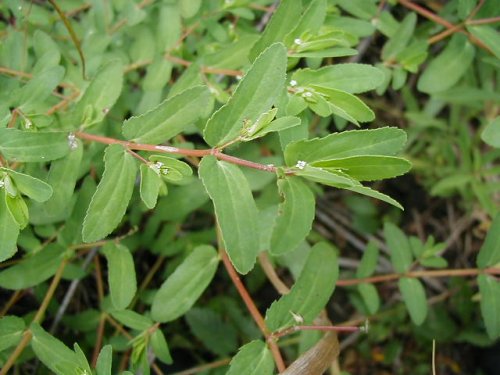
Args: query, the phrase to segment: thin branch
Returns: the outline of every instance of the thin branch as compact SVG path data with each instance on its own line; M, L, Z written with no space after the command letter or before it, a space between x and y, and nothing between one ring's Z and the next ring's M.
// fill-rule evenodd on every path
M169 146L163 146L147 144L142 144L128 141L124 141L112 138L81 132L75 132L75 134L78 138L106 144L119 144L130 150L139 150L164 153L201 157L205 156L212 155L221 160L227 161L231 163L251 168L273 173L276 173L277 169L275 166L262 164L250 161L225 154L219 149L206 149L200 150L186 149Z
M398 280L403 277L412 278L435 277L470 276L476 276L481 274L500 275L500 268L489 268L485 269L471 268L469 269L454 269L432 270L424 270L407 272L407 273L379 275L365 278L348 279L344 280L338 280L336 285L341 286L346 286L357 285L363 283L378 283L395 280Z
M469 25L480 25L496 23L500 22L500 16L498 16L496 17L485 18L474 20L470 20L466 21L466 24Z

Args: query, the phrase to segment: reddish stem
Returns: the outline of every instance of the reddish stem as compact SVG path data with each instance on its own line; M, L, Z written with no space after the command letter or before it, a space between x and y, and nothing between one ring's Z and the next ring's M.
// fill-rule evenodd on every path
M221 248L219 252L220 256L229 275L238 292L243 300L252 317L264 336L272 353L279 372L285 371L286 367L278 347L276 343L273 339L266 325L263 317L257 308L252 298L246 289L231 262L225 250Z
M219 159L235 164L268 172L275 173L277 169L274 166L257 163L225 154L219 149L206 149L200 150L186 149L169 146L163 146L137 143L128 141L124 141L112 138L97 135L81 132L75 132L75 135L79 138L106 144L119 144L130 150L140 150L154 152L166 153L200 157L212 155Z
M393 274L379 275L370 277L344 280L338 280L336 285L341 286L349 286L364 283L379 283L388 281L397 280L403 277L411 278L434 277L466 276L476 276L480 274L500 275L500 269L496 268L479 269L475 268L468 269L456 269L434 270L413 271L402 274Z

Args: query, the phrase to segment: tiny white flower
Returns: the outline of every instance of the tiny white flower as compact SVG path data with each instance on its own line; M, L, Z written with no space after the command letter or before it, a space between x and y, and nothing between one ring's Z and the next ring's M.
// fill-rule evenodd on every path
M299 45L301 45L303 43L301 39L299 38L297 38L294 40L294 44Z
M68 140L68 145L71 150L76 150L74 149L78 148L78 144L76 140L76 136L72 133L69 133L67 138Z
M289 311L293 318L296 324L300 324L304 323L304 318L299 314L292 312L294 311Z
M242 78L242 76L240 75L236 75L235 79L236 77L236 80L241 80Z
M296 168L301 169L301 170L304 169L307 164L305 161L300 160L300 162L299 160L296 164Z
M209 85L209 89L210 93L215 94L219 93L218 92L214 87L210 86Z
M0 180L0 188L3 188L5 184L3 180Z
M306 92L302 94L302 97L312 97L312 93L310 92Z
M107 115L105 114L109 113L110 109L108 108L103 108L102 110L103 114Z
M33 124L32 123L28 118L25 123L25 127L26 129L30 129L31 128Z
M293 87L297 85L297 81L295 80L291 80L290 82L290 86L292 86Z

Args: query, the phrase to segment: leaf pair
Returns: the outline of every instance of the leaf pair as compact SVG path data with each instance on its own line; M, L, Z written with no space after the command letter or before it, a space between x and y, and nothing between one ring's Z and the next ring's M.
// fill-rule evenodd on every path
M404 131L396 128L385 127L380 129L349 131L332 134L323 138L318 138L293 142L287 145L284 153L287 165L293 168L295 174L319 183L349 190L385 201L402 209L398 202L383 194L361 185L358 181L370 181L398 176L407 172L411 165L407 160L392 156L402 149L406 141L406 135Z

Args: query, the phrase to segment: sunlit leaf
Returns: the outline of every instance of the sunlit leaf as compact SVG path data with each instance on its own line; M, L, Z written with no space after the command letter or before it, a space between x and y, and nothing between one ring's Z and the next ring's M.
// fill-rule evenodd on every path
M241 347L236 355L232 358L227 375L273 375L274 363L272 355L265 343L259 340L255 340Z
M427 316L428 310L427 302L424 288L422 284L418 279L402 277L399 281L398 284L400 290L404 301L409 313L413 323L417 325L421 325L425 320Z
M391 254L391 261L396 271L400 273L403 273L408 271L412 263L413 259L412 253L409 241L405 235L400 229L390 222L386 222L384 225L384 236Z
M498 213L493 220L489 229L485 240L479 252L477 259L477 264L479 268L485 268L494 266L500 262L500 240L499 242L500 234L500 213Z
M500 335L500 283L492 277L488 275L479 275L478 278L479 290L481 294L481 301L480 305L482 314L488 335L492 340L496 340Z

